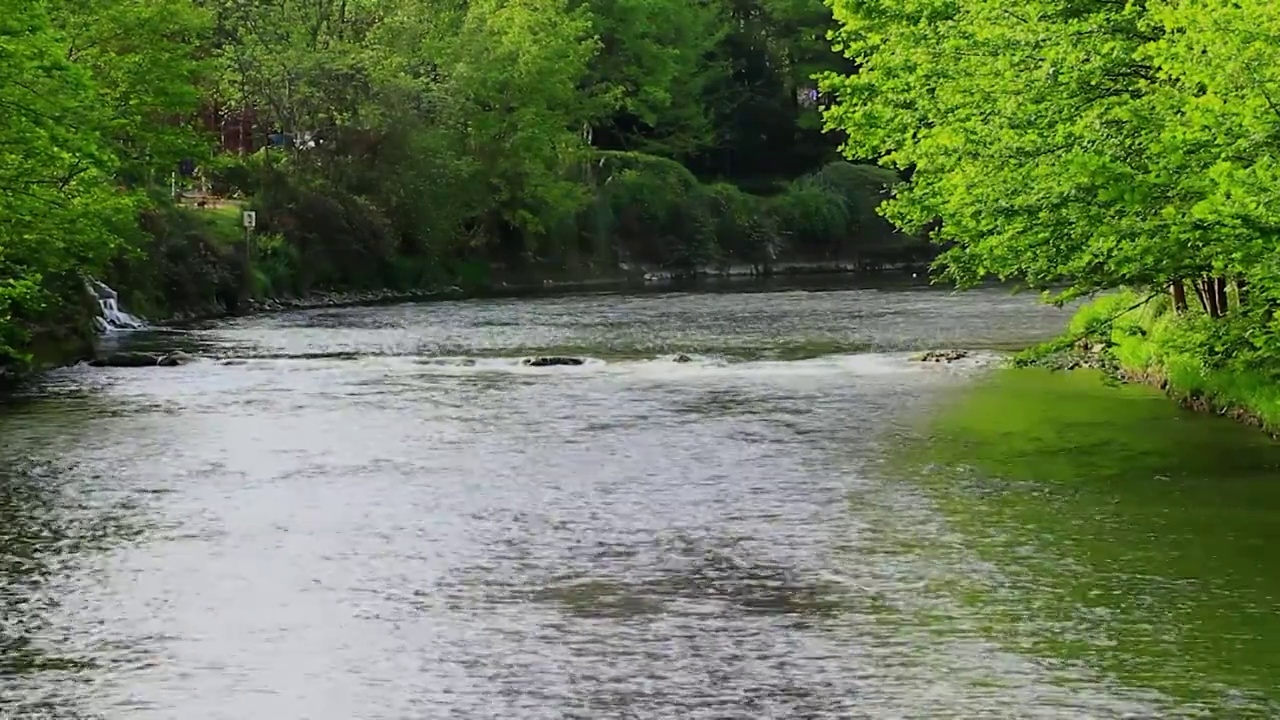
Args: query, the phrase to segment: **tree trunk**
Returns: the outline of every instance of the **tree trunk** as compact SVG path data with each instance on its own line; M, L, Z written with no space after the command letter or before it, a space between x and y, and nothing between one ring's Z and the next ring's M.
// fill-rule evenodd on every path
M1202 279L1201 283L1206 305L1207 313L1210 318L1217 319L1222 314L1218 303L1218 296L1214 280L1211 276Z
M1173 305L1175 313L1180 315L1186 313L1188 309L1184 283L1181 279L1176 279L1171 282L1170 287L1173 300Z
M1208 299L1205 290L1203 281L1197 280L1192 282L1193 287L1197 295L1197 297L1202 308L1206 314L1212 316Z
M1237 296L1237 307L1242 310L1246 306L1247 298L1247 280L1238 277L1235 281Z
M1217 317L1221 317L1227 314L1229 307L1227 291L1227 281L1225 277L1218 277L1213 282L1218 313Z

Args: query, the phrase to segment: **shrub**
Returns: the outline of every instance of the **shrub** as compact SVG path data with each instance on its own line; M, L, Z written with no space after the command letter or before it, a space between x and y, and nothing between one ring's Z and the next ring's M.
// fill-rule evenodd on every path
M804 255L832 258L866 255L881 257L926 255L927 242L900 233L876 211L887 195L888 189L899 180L895 172L880 167L837 161L792 182L783 193L771 199L770 204L781 230L790 240L794 250Z
M782 248L782 239L775 219L762 198L747 194L734 185L726 183L718 183L707 187L709 208L713 221L714 234L718 247L731 256L758 266L766 266L777 257Z
M602 152L598 164L601 171L597 181L604 205L610 213L609 229L616 239L635 260L690 269L714 261L720 255L706 189L685 167L674 161L638 153Z

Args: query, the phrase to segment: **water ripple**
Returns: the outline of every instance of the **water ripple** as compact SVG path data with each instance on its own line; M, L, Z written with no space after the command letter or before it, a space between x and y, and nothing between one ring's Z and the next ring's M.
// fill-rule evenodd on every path
M926 499L888 481L875 464L900 417L976 370L910 364L905 350L963 342L978 348L1036 339L1056 331L1063 314L1001 295L855 290L819 293L682 295L463 302L288 314L208 326L184 337L203 355L247 360L141 371L73 369L57 374L0 420L0 704L4 717L253 718L888 718L1120 718L1166 706L1168 700L1072 667L1054 667L1003 648L982 633L982 623L939 592L959 575L994 576L940 521ZM520 356L568 347L600 361L578 368L522 368ZM901 552L911 542L951 550L942 560ZM689 363L672 362L675 352L702 352Z

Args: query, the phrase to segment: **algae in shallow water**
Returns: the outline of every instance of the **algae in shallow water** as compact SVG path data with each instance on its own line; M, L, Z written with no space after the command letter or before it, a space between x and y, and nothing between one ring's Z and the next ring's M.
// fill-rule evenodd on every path
M1130 685L1155 689L1221 717L1249 717L1280 712L1280 566L1271 554L1280 543L1280 446L1254 431L1223 419L1186 412L1150 388L1106 385L1097 374L1010 369L961 390L923 423L916 439L903 446L894 464L922 487L971 548L998 570L991 578L961 583L963 601L977 608L989 634L1018 649L1051 659L1080 662Z

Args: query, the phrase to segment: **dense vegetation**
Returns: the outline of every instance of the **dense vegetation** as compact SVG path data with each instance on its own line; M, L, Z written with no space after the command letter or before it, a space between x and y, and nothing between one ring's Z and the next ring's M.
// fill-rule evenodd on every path
M608 274L622 267L663 267L681 271L731 262L767 267L778 258L871 260L921 249L873 212L886 186L898 180L894 172L840 160L837 135L823 133L815 74L853 69L826 39L833 16L818 0L311 0L0 0L0 367L25 360L40 328L75 328L86 274L120 285L133 305L156 313L213 303L231 304L244 293L304 293L316 289L413 288L460 280L483 284L496 273ZM179 167L178 184L190 184L193 166L212 189L259 210L260 232L251 273L240 258L237 206L199 211L174 204L170 182Z
M1157 375L1174 355L1207 377L1216 373L1245 374L1267 383L1280 379L1280 243L1280 5L1266 0L1032 0L833 0L840 49L858 62L858 72L829 75L823 86L840 97L827 119L848 135L849 152L879 159L911 176L882 209L902 228L936 228L936 239L951 245L940 261L948 276L964 286L994 275L1056 290L1060 300L1115 288L1130 288L1142 297L1167 296L1171 319L1142 360Z

